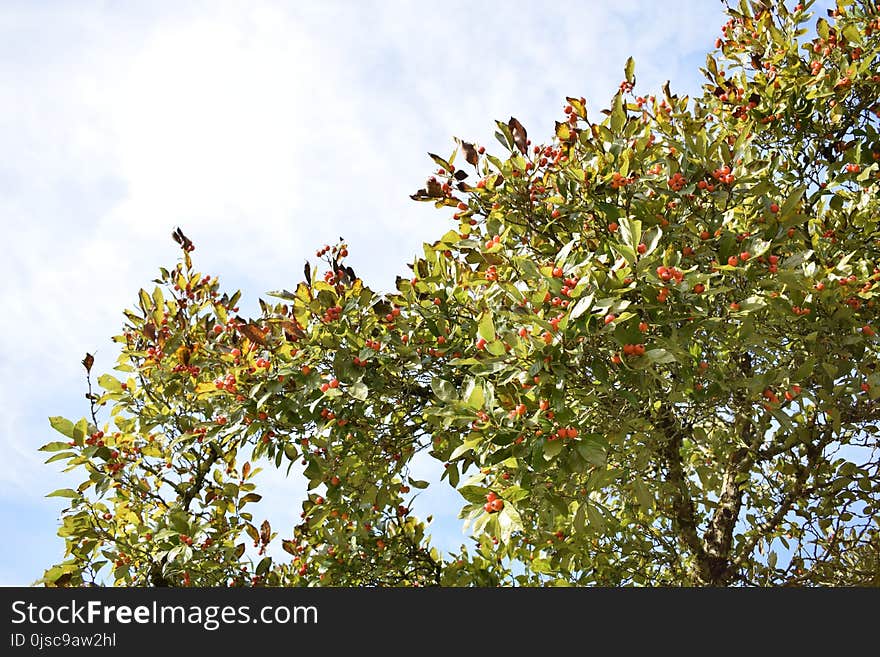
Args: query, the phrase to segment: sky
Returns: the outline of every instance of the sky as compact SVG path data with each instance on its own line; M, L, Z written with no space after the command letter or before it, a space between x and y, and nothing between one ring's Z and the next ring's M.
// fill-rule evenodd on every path
M389 291L415 254L450 228L449 213L409 199L435 167L426 152L450 155L456 136L501 151L493 137L495 121L518 117L536 143L549 140L568 96L585 96L592 117L609 104L630 54L636 61L637 93L652 94L668 79L675 93L697 93L702 80L698 70L726 19L717 0L533 2L322 1L318 2L140 2L4 0L0 5L0 213L6 253L0 260L0 341L0 447L4 456L0 476L0 585L29 585L63 556L63 541L55 536L64 501L44 494L79 483L36 449L55 438L46 418L59 414L75 420L87 413L82 355L95 353L94 373L112 370L117 353L110 339L122 327L122 313L163 266L173 266L180 252L169 236L177 225L195 242L194 262L202 272L218 275L226 289L243 289L242 315L256 312L258 296L299 282L304 260L342 235L350 245L350 263L372 289ZM257 512L286 537L297 519L303 484L266 469L258 482L264 497ZM434 516L433 538L442 549L454 549L466 539L457 516L461 503L454 490L433 487L414 504L417 514ZM423 458L416 467L428 477L432 467Z

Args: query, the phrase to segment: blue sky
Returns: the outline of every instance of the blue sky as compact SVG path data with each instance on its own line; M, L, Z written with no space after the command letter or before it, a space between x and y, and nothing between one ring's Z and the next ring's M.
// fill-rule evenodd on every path
M388 289L422 245L449 230L448 214L408 199L434 167L425 152L451 153L454 135L493 147L494 120L517 116L536 142L548 139L568 95L585 96L595 117L619 84L627 55L636 58L637 92L652 93L668 78L674 91L695 93L701 82L698 70L725 20L717 0L534 2L78 2L4 1L0 6L0 211L7 253L0 261L3 313L0 317L0 445L5 456L0 473L0 524L5 534L0 557L0 585L28 585L63 554L63 542L54 535L63 502L43 495L76 482L44 462L37 447L54 438L46 417L59 414L76 419L87 412L81 359L87 350L96 354L95 371L109 371L117 354L111 340L138 291L179 255L169 233L178 224L195 241L197 266L243 292L242 314L255 311L257 297L300 280L304 258L342 234L351 246L351 264L373 289ZM262 511L285 536L297 518L302 484L265 470ZM434 540L451 549L463 541L456 494L433 489L416 502L417 512L435 515Z

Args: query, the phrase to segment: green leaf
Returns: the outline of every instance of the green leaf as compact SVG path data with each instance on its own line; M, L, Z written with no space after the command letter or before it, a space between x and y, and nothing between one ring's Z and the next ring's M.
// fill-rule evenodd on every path
M57 452L51 457L46 460L45 463L48 464L56 461L69 459L75 456L75 452L67 451L62 452Z
M369 394L369 390L366 384L361 381L358 381L347 388L348 394L355 399L362 401L366 400Z
M655 250L663 233L660 227L656 226L643 233L642 240L645 244L647 248L645 255L648 255Z
M284 446L284 454L289 460L294 461L298 458L298 454L296 446L291 443L286 443Z
M626 62L625 69L625 77L627 82L631 84L635 83L634 73L634 69L635 63L633 58L629 57Z
M457 392L455 386L451 383L438 377L434 377L431 381L431 387L435 395L442 401L449 403L457 400Z
M464 454L473 450L481 441L480 437L468 440L467 440L456 448L453 451L448 460L453 461L457 459Z
M566 123L557 121L555 133L557 137L560 141L565 142L569 140L571 133L570 126Z
M652 510L654 501L653 497L647 488L644 482L640 477L636 477L633 481L633 484L637 499L639 504L646 513L650 512Z
M789 196L787 197L782 205L778 214L778 219L783 222L792 212L803 197L807 189L806 186L801 185L794 188Z
M619 134L626 121L626 113L623 102L622 95L619 91L614 97L613 106L610 117L610 125L611 129L615 134Z
M645 356L653 363L660 364L666 364L676 362L677 360L673 354L662 348L658 348L656 349L652 349L645 352Z
M511 535L515 532L523 530L523 524L520 515L516 509L512 504L506 504L502 511L498 514L499 532L501 539L507 543L510 539Z
M152 305L150 297L145 290L141 289L139 292L139 300L141 307L144 312L145 316L149 315L152 309Z
M570 318L573 320L578 318L590 309L594 299L593 295L587 295L587 296L580 298L570 310Z
M161 309L164 304L164 297L161 288L157 286L153 289L152 298L154 302L157 309Z
M88 421L84 418L82 418L74 425L72 435L73 440L78 444L80 444L85 435L88 430Z
M482 409L485 403L485 397L483 388L475 379L471 378L466 385L463 394L463 398L469 407L476 409Z
M620 218L620 230L622 239L625 245L629 247L634 254L641 240L642 230L642 221L636 220L624 216Z
M843 36L851 42L858 44L862 44L862 37L860 31L855 25L851 24L843 28Z
M712 74L713 78L716 76L718 71L717 64L714 58L711 54L707 54L706 59L706 67L708 71Z
M576 240L571 240L563 246L557 254L556 259L556 264L560 267L564 267L565 263L573 248L575 246Z
M46 444L39 448L39 451L51 452L55 452L65 450L70 448L69 443L60 441L54 441Z
M785 269L793 269L799 267L813 256L813 250L807 250L795 253L785 259L780 266Z
M442 168L448 171L451 167L450 163L446 160L437 155L432 153L428 153L428 154L434 162Z
M545 442L544 449L544 455L547 460L553 459L562 451L563 447L563 440L549 440Z
M484 501L489 489L482 486L468 485L464 485L458 488L458 491L465 500L473 504L482 504Z
M419 480L415 480L411 478L408 478L408 481L411 486L418 489L426 489L429 485L429 481Z
M478 336L484 339L488 342L493 342L496 338L495 328L492 315L489 311L485 311L480 317L477 330Z
M592 440L588 440L579 443L576 448L577 452L588 462L599 467L603 467L606 462L606 456L604 448L596 442Z
M266 555L259 563L255 571L255 575L263 575L268 571L271 566L272 562L272 557Z
M80 497L80 493L72 489L64 488L53 491L45 496L48 497L55 497L72 498L76 498Z
M121 382L111 375L109 374L104 374L98 377L98 384L103 388L111 392L121 392L122 390Z
M69 438L73 438L74 432L74 424L69 420L60 416L53 416L49 418L50 425L57 431Z
M503 496L506 501L515 502L524 499L529 496L529 491L519 486L511 486L504 490Z
M493 340L486 345L486 350L491 354L495 356L503 356L506 352L506 348L503 342L499 340Z
M606 522L604 517L597 507L591 504L587 504L587 514L591 527L600 532L604 530Z
M577 509L574 515L573 522L575 532L582 533L586 530L586 525L585 519L587 503L583 503L578 505Z

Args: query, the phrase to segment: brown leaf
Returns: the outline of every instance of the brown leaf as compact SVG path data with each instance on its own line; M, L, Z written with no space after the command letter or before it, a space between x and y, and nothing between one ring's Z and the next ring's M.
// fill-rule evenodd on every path
M286 319L284 319L279 322L284 332L286 338L290 341L296 341L306 336L305 331L301 328L297 322Z
M64 573L52 582L52 586L59 587L67 587L70 583L72 579L72 573Z
M143 329L144 336L151 342L155 342L157 336L156 331L155 325L151 322L146 322Z
M381 317L383 317L392 311L392 305L387 300L383 299L378 299L373 303L372 308L375 314ZM423 277L421 273L419 275Z
M508 126L511 131L515 144L522 154L527 154L528 146L527 134L525 129L521 123L515 118L511 117L508 123Z
M432 198L441 198L445 195L442 190L442 186L435 178L429 178L426 184L427 194Z
M478 163L478 154L476 149L473 144L466 142L461 142L461 145L464 152L466 161L470 164L476 167Z
M240 332L252 342L264 346L268 346L267 333L261 327L254 323L250 323L242 322L238 327L239 332Z
M175 241L179 244L184 251L192 251L194 248L192 241L185 235L178 226L175 231L172 232L172 236Z
M271 528L270 524L268 520L264 520L260 528L260 539L263 544L268 544L271 539Z
M247 479L248 476L251 470L251 466L250 462L245 462L243 466L242 467L242 480Z
M352 267L347 266L339 269L340 282L344 285L352 285L356 279L356 275Z
M89 373L94 363L94 359L93 355L87 352L85 356L81 362L88 374Z
M421 201L441 198L445 197L441 184L433 177L427 180L426 188L420 189L414 194L410 195L410 198L414 200Z
M294 556L298 555L296 543L293 541L285 538L282 542L282 549L290 554Z

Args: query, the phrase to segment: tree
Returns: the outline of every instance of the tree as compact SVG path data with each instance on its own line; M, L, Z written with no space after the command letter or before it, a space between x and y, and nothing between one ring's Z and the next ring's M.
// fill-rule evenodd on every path
M70 498L59 533L67 543L67 559L45 571L45 585L76 585L107 580L126 585L624 585L842 585L878 583L880 482L876 421L880 420L877 326L880 241L878 202L880 15L874 2L841 0L808 38L809 1L789 11L782 3L740 2L706 62L704 93L694 100L671 93L636 97L633 61L602 120L589 119L585 99L569 98L550 144L532 146L520 121L497 122L504 159L462 140L413 198L455 209L454 226L414 261L412 280L398 279L394 293L374 293L345 265L346 243L318 250L327 272L309 266L295 291L273 291L256 319L237 316L238 295L221 291L217 278L195 271L189 239L177 230L183 256L126 315L117 376L101 375L88 417L75 422L55 417L50 423L67 438L41 448L87 476L79 487L51 494ZM410 461L421 451L444 463L443 479L460 492L475 541L456 555L440 555L408 507L413 490L429 485L410 477ZM264 554L277 531L255 517L259 465L303 472L309 490L299 525L278 537L291 559L281 563Z

